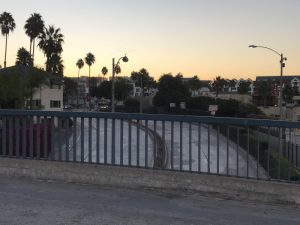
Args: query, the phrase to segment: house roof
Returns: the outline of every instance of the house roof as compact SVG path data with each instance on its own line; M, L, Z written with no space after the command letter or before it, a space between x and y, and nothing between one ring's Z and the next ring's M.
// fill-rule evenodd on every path
M257 76L256 79L256 81L280 81L280 77L282 76ZM284 75L282 78L284 79L282 80L289 81L290 81L294 79L295 78L296 78L300 79L300 75L287 75L289 76Z

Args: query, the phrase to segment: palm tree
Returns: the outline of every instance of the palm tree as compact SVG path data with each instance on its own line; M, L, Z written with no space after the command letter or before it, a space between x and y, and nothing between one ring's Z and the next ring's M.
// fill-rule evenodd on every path
M38 46L41 48L45 55L47 59L46 64L46 71L53 72L50 67L54 65L50 65L51 61L53 63L54 61L59 62L59 60L53 60L53 58L57 58L57 56L60 56L63 50L62 45L64 41L64 37L61 33L61 32L60 28L55 29L55 27L53 26L49 26L49 28L44 28L44 30L41 34L40 33ZM57 67L62 67L62 63L61 65L57 65Z
M78 91L79 88L78 83L79 85L79 81L80 71L82 67L83 69L84 63L83 59L79 59L76 64L76 66L77 66L79 70L78 71L77 88L77 107L79 104L79 95L78 97L79 93L79 89Z
M26 21L26 23L24 27L25 31L25 32L30 38L30 55L32 55L32 61L34 61L35 40L43 31L44 29L44 22L42 19L41 15L37 13L33 13Z
M4 68L6 68L6 64L7 48L7 40L9 33L13 31L15 29L16 25L14 20L11 14L7 12L3 12L0 16L0 26L2 35L5 36L6 40L5 45L5 53L4 64Z
M216 97L218 97L219 90L220 91L221 91L226 83L225 79L223 78L220 77L222 76L217 76L214 80L212 84L213 89L216 91Z
M85 58L85 62L89 67L89 98L90 96L90 67L94 64L95 60L95 56L91 53L88 53Z
M103 67L101 71L104 77L108 72L108 71L107 67Z
M33 63L30 53L23 47L19 49L17 53L16 64L17 65L32 66Z
M116 74L120 74L121 72L121 67L118 65L116 65L115 68L115 72Z
M52 54L50 58L46 60L46 65L48 65L49 70L47 71L50 71L55 74L62 76L63 76L63 72L64 68L63 61L60 54Z

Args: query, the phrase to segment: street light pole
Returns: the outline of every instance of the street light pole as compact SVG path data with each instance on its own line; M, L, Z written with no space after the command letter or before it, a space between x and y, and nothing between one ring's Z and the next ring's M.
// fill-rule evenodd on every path
M128 62L128 60L129 60L127 56L126 55L124 56L119 58L119 59L115 65L115 58L112 59L112 102L111 100L112 107L111 105L112 109L112 112L115 112L115 70L118 65L119 65L121 59L124 62Z
M262 46L253 45L249 45L250 48L264 48L268 50L272 51L278 55L280 56L280 83L279 100L279 116L280 120L286 119L284 118L283 117L283 110L282 106L283 102L283 93L282 95L283 87L283 69L285 66L284 60L285 61L288 59L284 57L282 53L280 53L277 51L268 47Z

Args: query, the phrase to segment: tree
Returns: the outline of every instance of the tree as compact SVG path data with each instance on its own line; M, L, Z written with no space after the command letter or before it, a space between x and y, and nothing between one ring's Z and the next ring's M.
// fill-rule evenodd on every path
M104 77L108 72L108 69L105 67L103 67L101 71Z
M38 45L42 50L47 59L46 62L46 71L50 72L54 72L52 70L53 68L57 68L57 70L61 70L63 67L61 63L61 54L63 50L62 45L64 41L64 37L61 33L61 32L60 28L55 29L55 27L53 26L49 26L49 28L44 28L44 30L39 37L39 41ZM58 65L53 65L53 63L58 63Z
M285 87L284 87L282 92L283 96L283 100L287 103L291 103L293 99L293 97L299 95L299 92L297 88L293 88L291 85L287 84L286 83Z
M73 100L73 96L77 93L77 84L73 79L66 77L63 78L64 86L64 91L63 89L64 93L63 92L64 96L64 100L65 102L67 98L68 99L69 95L70 97L71 95Z
M249 90L249 89L251 82L247 80L248 81L242 80L244 81L240 81L239 86L237 92L238 90L238 94L248 94Z
M137 72L133 71L131 74L131 81L132 79L135 83L137 85L141 87L153 87L155 86L155 82L153 78L151 77L150 76L148 71L144 68L142 68Z
M63 76L63 72L64 68L63 61L60 54L52 54L48 60L47 58L46 64L48 65L49 71L50 71L55 74L62 76Z
M94 64L95 60L95 56L91 53L88 53L85 58L85 61L86 63L89 67L89 96L90 94L90 67Z
M77 68L78 66L78 71L77 86L77 106L79 103L79 95L78 97L79 93L79 85L78 87L79 83L80 72L81 68L85 67L84 66L84 62L83 59L79 59L76 63Z
M0 26L2 35L5 36L5 53L4 64L4 68L6 68L6 64L7 48L7 41L9 33L14 31L13 30L15 29L16 25L14 20L11 14L7 12L3 12L0 16Z
M221 91L226 83L225 79L223 78L220 77L222 76L217 76L214 80L212 84L212 86L213 90L216 92L216 96L217 98L220 91Z
M121 73L121 67L118 65L116 65L114 71L115 69L115 73L116 75Z
M30 40L30 54L32 57L32 61L34 62L35 43L36 38L43 32L44 28L44 22L42 19L41 15L37 13L33 13L26 21L26 23L24 27L25 31L25 33L29 36Z
M270 83L266 81L257 81L255 85L255 91L257 95L263 98L263 104L265 108L266 106L266 104L267 98L271 96L272 92L272 87Z
M170 102L171 103L175 103L186 102L187 100L190 96L190 94L187 88L183 83L182 79L183 75L179 74L174 77L172 74L165 74L160 77L158 84L158 88L159 92L158 93L155 97L154 100L154 104L157 106L163 106L168 107Z
M19 49L17 53L16 64L16 65L31 66L32 66L33 63L30 53L23 47Z

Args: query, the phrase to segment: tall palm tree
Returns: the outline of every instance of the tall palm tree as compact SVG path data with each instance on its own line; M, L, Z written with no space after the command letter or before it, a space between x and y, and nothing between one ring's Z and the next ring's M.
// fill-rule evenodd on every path
M82 67L83 69L84 63L83 59L79 59L76 64L76 66L77 66L79 70L78 71L77 88L77 107L79 104L79 95L78 97L79 93L79 89L78 91L79 88L78 83L79 85L79 81L80 71Z
M32 55L32 60L34 61L35 40L43 31L44 29L44 22L42 19L41 15L37 13L33 13L26 21L26 23L24 27L25 31L25 32L30 38L30 55Z
M33 61L32 60L30 53L23 47L19 49L17 53L16 64L16 65L31 66L32 66Z
M85 58L85 62L89 67L89 95L88 95L90 98L90 67L94 64L95 60L95 56L91 53L88 53Z
M61 32L60 28L55 29L55 27L53 26L49 26L49 28L44 28L44 30L39 36L39 41L38 45L42 50L47 59L46 64L46 71L52 72L50 63L54 61L53 58L57 58L57 56L60 56L63 50L62 45L64 41L64 36ZM62 66L60 65L56 65L60 67ZM55 62L59 62L59 60L57 61ZM53 64L52 67L53 69Z
M9 33L13 31L15 29L16 25L14 20L11 14L7 12L3 12L0 16L0 26L2 35L5 36L6 40L5 45L5 53L4 64L4 68L6 68L6 64L7 48L7 40Z

